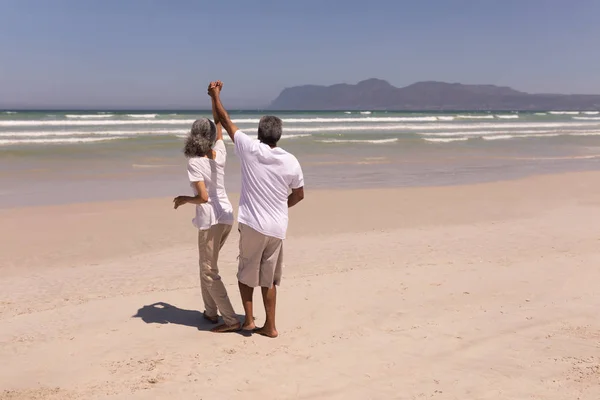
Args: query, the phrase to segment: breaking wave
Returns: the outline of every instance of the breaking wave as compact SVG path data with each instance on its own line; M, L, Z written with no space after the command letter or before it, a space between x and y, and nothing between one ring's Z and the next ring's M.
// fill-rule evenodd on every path
M318 142L325 143L355 143L366 144L383 144L397 142L399 138L391 138L389 139L376 139L372 140L362 139L327 139L317 140Z
M155 118L159 115L157 114L127 114L128 117L133 118Z
M457 138L425 138L423 139L429 142L435 142L446 143L460 141L465 141L470 139L467 137L461 137Z
M457 115L456 118L461 119L492 119L495 117L492 115Z
M71 138L49 139L12 139L0 140L0 145L8 145L31 144L56 144L79 143L85 143L106 141L113 140L123 139L127 139L127 137L106 137L102 138Z
M64 117L71 119L94 119L105 118L109 118L113 117L113 114L98 114L84 115L72 114L68 114Z

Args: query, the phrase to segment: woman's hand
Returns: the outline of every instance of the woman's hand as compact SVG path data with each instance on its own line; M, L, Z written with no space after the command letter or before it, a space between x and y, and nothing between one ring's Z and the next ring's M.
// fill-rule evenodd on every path
M176 209L182 205L186 204L188 201L189 197L187 196L177 196L173 201L174 205L174 209Z

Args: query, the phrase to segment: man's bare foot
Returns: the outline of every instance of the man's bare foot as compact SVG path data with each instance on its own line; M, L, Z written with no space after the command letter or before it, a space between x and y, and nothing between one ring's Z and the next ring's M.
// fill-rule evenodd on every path
M263 327L254 329L253 332L254 333L271 338L275 338L279 336L277 330L273 329L266 329L263 325Z
M211 328L211 332L220 333L237 332L242 329L241 328L241 324L238 322L237 324L231 325L222 324L212 329Z
M218 323L218 316L210 316L206 314L206 311L204 311L203 314L203 318L208 321L214 324Z

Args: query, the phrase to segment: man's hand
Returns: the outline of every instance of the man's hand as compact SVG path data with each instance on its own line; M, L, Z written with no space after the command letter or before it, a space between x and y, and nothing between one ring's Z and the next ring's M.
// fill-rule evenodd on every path
M220 81L215 81L210 83L208 87L208 94L213 98L218 97L223 86L222 82Z
M211 95L213 106L213 114L215 121L219 121L228 133L231 139L235 142L234 135L238 131L238 127L232 122L227 112L223 106L220 99L220 94L223 84L221 81L214 81L209 84L208 89L208 93L210 97Z
M212 82L209 84L208 93L211 97L212 107L212 111L214 123L217 125L217 132L218 140L222 139L222 134L221 127L222 127L220 119L215 109L215 97L210 94L211 90L216 90L220 93L221 90L224 84L220 81L215 81L217 82Z
M186 204L188 202L189 196L177 196L173 201L174 205L174 209L176 209L182 205Z

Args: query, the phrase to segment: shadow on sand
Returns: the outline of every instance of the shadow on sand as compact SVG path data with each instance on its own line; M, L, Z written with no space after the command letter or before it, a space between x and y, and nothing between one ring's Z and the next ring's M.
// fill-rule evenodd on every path
M209 331L216 326L203 318L203 313L196 310L190 310L182 309L167 303L162 302L158 302L150 305L146 305L139 309L136 314L131 318L141 318L145 323L150 324L156 323L161 324L176 324L191 327L203 331ZM235 332L248 337L249 332L239 331L241 332ZM239 319L244 317L237 315Z

